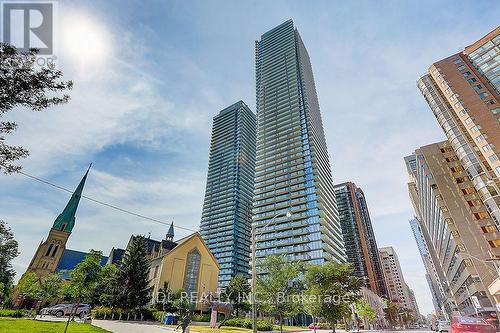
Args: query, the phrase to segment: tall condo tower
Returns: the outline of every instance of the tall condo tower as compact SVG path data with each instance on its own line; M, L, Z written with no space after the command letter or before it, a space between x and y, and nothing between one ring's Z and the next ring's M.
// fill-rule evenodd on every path
M220 265L219 280L219 287L227 287L231 278L238 274L249 277L250 239L252 200L254 185L256 122L255 116L244 102L240 101L220 111L214 118L213 123L209 162L206 190L200 229L202 237Z
M343 183L335 185L335 191L346 253L348 262L352 265L355 275L363 279L364 285L378 295L388 297L387 289L379 255L379 253L373 229L364 192L352 182Z
M256 254L257 260L272 254L284 254L290 260L319 264L329 260L345 262L345 254L340 223L337 210L330 165L317 95L309 56L301 38L292 21L292 19L263 34L260 40L256 42L256 84L257 136L255 182L253 217L256 228Z

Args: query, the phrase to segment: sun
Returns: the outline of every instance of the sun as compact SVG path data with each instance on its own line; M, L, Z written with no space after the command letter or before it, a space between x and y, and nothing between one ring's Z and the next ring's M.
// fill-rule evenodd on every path
M111 55L112 46L111 43L111 37L106 27L95 20L90 15L70 13L64 16L61 23L61 42L63 61L70 61L81 69L87 70L91 70L103 64Z

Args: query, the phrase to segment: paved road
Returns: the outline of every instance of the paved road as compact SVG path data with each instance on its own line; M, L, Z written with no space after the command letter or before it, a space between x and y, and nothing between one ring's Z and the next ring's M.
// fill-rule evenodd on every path
M141 333L145 332L150 333L169 333L180 332L169 328L151 323L143 322L130 322L102 320L93 320L92 323L94 325L110 331L114 333ZM359 333L373 333L377 332L390 333L392 332L397 333L434 333L426 330L407 330L405 331L362 331ZM331 333L331 330L317 330L316 333ZM305 330L300 332L302 333L315 332L312 330ZM341 330L337 330L336 333L345 333L345 331Z
M114 333L141 333L145 332L150 333L168 333L177 332L175 330L151 323L145 322L125 322L121 321L99 320L92 320L92 324L98 327L105 329Z

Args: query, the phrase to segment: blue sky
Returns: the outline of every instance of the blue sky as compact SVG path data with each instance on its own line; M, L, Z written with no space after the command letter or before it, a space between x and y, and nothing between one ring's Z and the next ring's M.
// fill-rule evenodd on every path
M85 191L86 195L164 221L174 220L177 225L195 229L199 226L208 161L211 118L220 110L242 98L255 112L254 42L261 34L288 19L293 19L306 45L312 61L335 182L354 181L366 194L379 246L393 246L398 253L407 282L415 291L421 311L427 314L433 309L421 262L408 222L413 214L406 190L407 177L403 157L419 147L445 138L415 84L431 63L459 51L494 28L500 16L500 4L496 1L117 1L60 1L58 8L58 64L75 84L70 104L39 113L19 109L8 114L7 119L17 121L20 129L9 139L11 144L22 144L32 152L30 158L23 161L24 171L74 189L89 163L94 162ZM4 176L0 176L0 217L11 225L20 244L21 255L15 260L15 269L20 275L25 270L36 248L68 200L68 194L17 175ZM155 238L162 238L168 227L124 214L84 200L80 205L75 228L67 247L78 250L101 249L106 255L113 246L124 247L131 233L151 234ZM177 237L186 233L177 230Z

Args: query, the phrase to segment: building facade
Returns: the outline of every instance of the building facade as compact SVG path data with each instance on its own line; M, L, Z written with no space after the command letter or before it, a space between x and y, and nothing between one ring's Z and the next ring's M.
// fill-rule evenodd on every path
M379 251L387 287L389 299L392 302L403 308L412 310L412 306L411 301L401 268L397 254L392 247L384 247L379 249Z
M486 209L461 163L448 141L444 141L422 147L415 151L416 171L410 179L414 184L410 186L410 197L415 208L416 220L425 243L427 251L434 264L434 268L441 282L443 309L449 317L452 311L457 310L467 315L478 313L488 314L495 310L494 302L486 287L497 277L493 267L482 260L489 256L490 245L482 233L496 226ZM478 298L481 308L474 307L474 298Z
M254 185L256 130L256 121L255 116L244 102L240 101L222 110L214 117L212 131L207 182L200 229L203 239L220 264L219 287L226 287L233 276L240 274L249 278L250 242L252 203Z
M348 182L335 185L335 193L343 237L347 260L353 267L355 275L363 279L365 287L370 289L378 295L387 297L387 291L378 249L364 193L353 183Z
M170 292L174 293L182 288L192 300L197 300L195 308L199 310L203 310L203 302L204 296L211 294L216 295L218 288L219 265L199 233L195 233L174 242L173 247L155 253L150 260L150 269L149 276L152 293L152 303L163 300L164 287L168 286Z
M292 20L289 20L262 35L260 40L256 42L256 85L257 131L255 185L253 209L253 216L256 227L256 254L257 260L272 254L284 254L289 259L308 263L321 264L329 260L345 262L345 254L333 187L333 182L318 100L311 65L307 51L298 32L295 28Z
M438 273L438 270L440 270L440 266L436 266L435 262L432 256L424 238L424 234L420 226L419 220L415 219L410 220L410 225L417 244L418 249L426 271L425 277L432 295L432 300L435 312L439 316L437 317L446 318L447 312L443 310L446 299L446 295L444 291L448 287L444 284L444 275L441 269L441 277Z
M500 78L500 26L492 31L460 52L439 61L430 66L428 73L417 82L419 88L444 131L461 167L465 170L466 176L470 181L477 197L485 208L493 223L482 226L481 231L488 244L488 260L499 260L500 238L497 230L500 223L500 102L499 94ZM490 294L494 297L496 303L500 303L500 282L496 278L491 284ZM484 211L477 212L484 216Z

